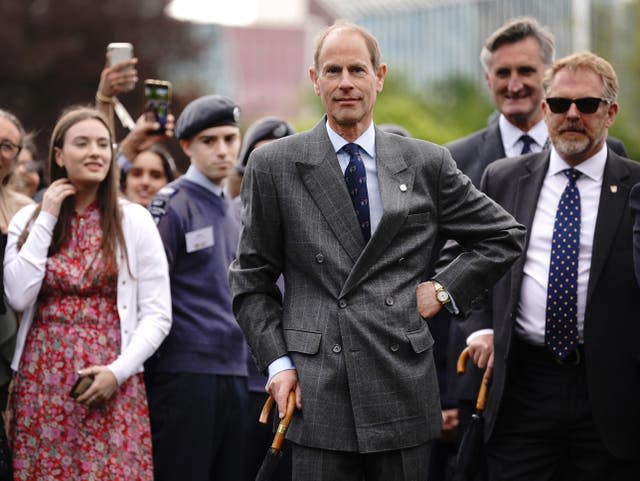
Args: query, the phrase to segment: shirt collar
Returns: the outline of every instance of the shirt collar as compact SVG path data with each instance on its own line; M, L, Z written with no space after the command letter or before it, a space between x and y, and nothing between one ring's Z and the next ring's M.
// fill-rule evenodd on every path
M375 158L375 130L373 122L372 122L359 138L352 142L359 145L371 158ZM350 143L334 131L329 125L328 120L325 124L329 138L336 153L340 151L346 144Z
M596 181L600 181L603 177L607 156L607 145L606 141L598 152L575 167L575 169L579 171L584 175ZM559 174L561 171L572 167L561 157L553 145L551 145L550 161L547 175L549 176Z
M541 147L544 147L547 140L548 134L546 125L542 119L537 123L527 132L521 130L508 121L504 115L500 113L499 120L499 125L500 131L504 145L512 147L518 142L523 134L527 134L534 139L537 144Z
M221 186L214 183L198 170L194 165L190 165L187 171L184 175L185 179L197 184L208 190L218 196L222 196L221 195L223 191Z

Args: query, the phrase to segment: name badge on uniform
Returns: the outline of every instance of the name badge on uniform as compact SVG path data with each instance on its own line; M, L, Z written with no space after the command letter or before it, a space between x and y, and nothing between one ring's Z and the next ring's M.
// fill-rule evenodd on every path
M214 245L213 226L208 226L197 230L186 233L185 237L186 243L186 252L189 253L197 251Z

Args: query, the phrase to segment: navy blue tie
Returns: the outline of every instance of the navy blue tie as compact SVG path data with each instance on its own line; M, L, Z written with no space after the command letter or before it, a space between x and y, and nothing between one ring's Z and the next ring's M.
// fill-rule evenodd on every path
M359 152L359 145L350 143L344 146L343 150L350 155L350 161L345 171L345 180L359 223L365 243L369 241L371 234L370 216L368 194L366 179L366 172L365 167Z
M536 142L535 141L535 140L527 134L523 134L519 139L523 144L521 152L521 155L526 154L532 152L531 148L531 144Z
M552 238L546 312L545 339L545 344L559 360L563 360L576 350L578 342L577 309L577 291L581 212L580 195L576 182L582 173L574 169L566 169L562 171L568 178L568 183L561 195L556 214Z

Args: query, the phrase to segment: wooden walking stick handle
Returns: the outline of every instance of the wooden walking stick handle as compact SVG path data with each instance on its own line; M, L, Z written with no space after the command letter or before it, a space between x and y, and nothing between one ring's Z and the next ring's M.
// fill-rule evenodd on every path
M271 448L276 451L280 451L282 447L289 424L294 414L296 407L295 391L291 391L288 396L287 403L287 409L283 418L281 419L272 443ZM270 394L263 407L260 415L259 422L267 425L269 414L275 402Z
M485 407L487 398L489 382L489 378L488 371L485 371L482 380L478 394L476 404L476 410L483 411ZM469 356L469 349L467 346L461 353L458 358L456 366L456 370L457 374L463 374L465 371L465 365L467 360Z
M463 374L465 371L465 365L467 360L469 356L469 349L467 346L460 354L457 361L456 368L456 373L459 374Z

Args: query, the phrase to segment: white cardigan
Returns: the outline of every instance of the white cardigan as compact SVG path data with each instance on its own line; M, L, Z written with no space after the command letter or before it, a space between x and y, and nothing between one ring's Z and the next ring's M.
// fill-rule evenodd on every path
M121 341L121 351L117 359L108 366L120 384L134 373L142 371L143 362L157 349L169 332L172 323L169 273L164 248L156 226L149 212L141 206L122 199L119 201L123 215L123 229L131 275L122 252L118 252L117 308L120 319ZM57 218L42 210L31 226L26 242L18 252L16 242L30 219L36 206L30 205L18 211L10 222L4 261L4 284L7 300L14 309L23 312L17 336L16 348L11 367L17 372L28 332L32 322L37 298L45 273L48 252Z

